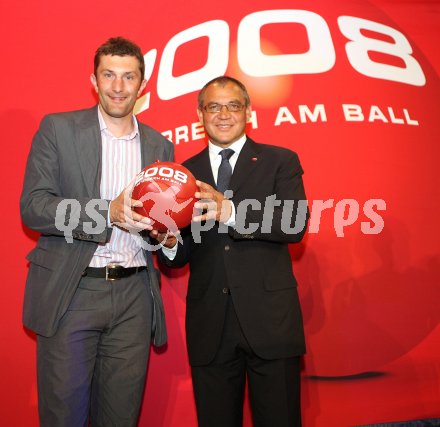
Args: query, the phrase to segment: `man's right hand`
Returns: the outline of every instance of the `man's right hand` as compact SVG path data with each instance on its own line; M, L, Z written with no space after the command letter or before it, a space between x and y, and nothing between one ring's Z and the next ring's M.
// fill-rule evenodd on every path
M218 191L208 184L198 180L196 181L199 191L195 193L195 197L199 200L195 203L195 207L205 212L200 215L193 217L193 221L198 222L215 219L216 221L226 223L230 218L233 211L232 202L223 196L224 194Z
M131 198L132 187L128 185L116 198L110 202L110 213L109 217L111 223L116 225L129 231L132 230L137 231L148 230L152 230L153 228L151 224L152 222L150 219L135 212L133 208L142 206L142 202Z

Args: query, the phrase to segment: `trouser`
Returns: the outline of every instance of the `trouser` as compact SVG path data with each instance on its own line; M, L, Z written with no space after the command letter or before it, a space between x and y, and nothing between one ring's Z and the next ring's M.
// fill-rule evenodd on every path
M37 336L37 362L40 423L42 427L87 427L89 422L94 427L127 427L136 425L143 394L150 343L152 316L152 300L146 270L129 277L113 281L97 278L84 277L81 281L68 310L61 320L55 336L49 337Z
M245 385L247 376L254 427L301 427L300 398L300 357L295 357L271 360L260 359L251 349L242 331L230 298L227 305L225 322L220 345L214 360L207 366L192 366L192 377L199 427L241 427L243 422L243 406Z

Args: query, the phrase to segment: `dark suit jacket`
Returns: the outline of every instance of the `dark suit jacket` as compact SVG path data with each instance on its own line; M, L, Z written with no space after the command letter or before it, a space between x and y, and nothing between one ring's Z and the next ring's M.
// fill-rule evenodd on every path
M245 335L250 345L257 355L266 359L289 357L302 354L305 350L302 318L297 291L297 283L293 274L288 244L299 242L304 235L308 213L303 214L304 226L296 234L286 234L281 228L283 206L275 206L270 230L260 227L255 231L240 230L229 228L226 233L219 233L217 225L208 231L202 232L200 243L195 243L190 229L182 230L183 246L179 244L175 259L171 263L162 253L159 258L170 266L180 266L190 262L190 275L187 299L186 327L189 358L192 365L208 364L214 357L220 341L227 297L222 290L229 287L236 312ZM246 215L247 223L262 223L264 209L257 210L259 201L263 207L267 197L275 195L277 200L306 200L302 179L303 172L296 154L290 150L269 145L257 144L248 138L238 158L230 184L233 194L232 200L237 209L237 221L243 211L239 203L246 199L254 199L254 211L249 207ZM207 149L183 163L198 179L215 186ZM296 219L296 202L292 214L292 224Z
M23 319L25 326L44 336L51 336L56 332L59 321L68 308L84 270L89 264L98 244L107 242L111 234L111 228L106 228L101 234L93 234L84 229L84 222L94 223L94 219L86 213L85 206L90 199L100 199L101 155L101 136L97 111L97 107L85 110L48 115L42 121L39 129L34 138L28 160L20 205L23 222L30 228L41 233L37 244L27 257L30 262L24 298ZM148 126L139 123L141 146L142 168L159 159L165 161L173 161L173 146L166 138ZM145 252L154 302L154 343L159 346L166 342L166 331L158 277L154 268L151 252ZM56 208L63 199L75 199L79 201L81 208L79 221L72 233L74 242L67 243L62 232L55 226ZM100 213L107 220L108 207L98 209Z

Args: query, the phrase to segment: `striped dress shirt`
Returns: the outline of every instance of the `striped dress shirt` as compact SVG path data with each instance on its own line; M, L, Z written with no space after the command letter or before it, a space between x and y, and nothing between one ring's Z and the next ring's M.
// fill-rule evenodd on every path
M110 133L98 107L98 113L102 142L102 171L100 187L100 195L102 199L113 200L132 182L141 169L140 135L137 121L133 115L133 130L128 136L116 137ZM146 266L146 261L140 246L130 233L114 225L111 238L105 245L99 245L92 258L90 267L104 267L110 263L115 263L124 267Z

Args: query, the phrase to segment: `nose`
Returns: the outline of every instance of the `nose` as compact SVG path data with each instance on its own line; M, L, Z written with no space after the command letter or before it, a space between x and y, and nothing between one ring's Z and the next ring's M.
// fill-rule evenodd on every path
M116 92L121 92L123 88L123 81L121 77L120 76L116 76L113 80L112 85L112 90Z
M230 113L228 109L226 104L222 105L221 104L221 108L218 114L221 117L229 117L230 115Z

